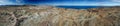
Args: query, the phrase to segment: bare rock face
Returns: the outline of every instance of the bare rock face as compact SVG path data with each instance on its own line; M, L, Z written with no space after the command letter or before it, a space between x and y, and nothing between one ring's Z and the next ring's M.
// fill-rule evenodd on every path
M0 26L120 26L120 11L119 7L104 8L98 8L90 9L82 10L68 9L60 8L50 7L46 7L32 6L23 6L25 7L21 6L23 7L19 6L20 7L16 6L18 7L0 7Z

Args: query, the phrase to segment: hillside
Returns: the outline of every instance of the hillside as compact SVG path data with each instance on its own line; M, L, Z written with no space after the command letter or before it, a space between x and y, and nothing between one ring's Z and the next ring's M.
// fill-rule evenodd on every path
M6 6L2 7L0 7L0 26L120 26L120 11L119 7L115 7L103 8L98 8L84 9L79 10L75 9L70 9L58 8L50 6L13 6L15 7L11 6L8 7Z

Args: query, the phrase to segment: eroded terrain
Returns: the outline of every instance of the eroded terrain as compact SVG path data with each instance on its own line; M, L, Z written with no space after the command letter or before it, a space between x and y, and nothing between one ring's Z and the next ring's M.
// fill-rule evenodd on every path
M120 11L119 7L104 8L94 8L92 9L93 8L89 9L83 9L79 10L75 9L68 9L60 8L50 7L52 6L47 7L33 6L21 6L17 7L0 7L0 26L120 26Z

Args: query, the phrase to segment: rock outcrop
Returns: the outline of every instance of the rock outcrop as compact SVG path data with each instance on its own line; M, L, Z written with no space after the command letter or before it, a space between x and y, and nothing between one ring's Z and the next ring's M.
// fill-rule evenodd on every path
M33 6L20 6L14 7L10 6L12 7L8 6L10 7L0 7L0 26L120 26L120 11L119 7L115 7L105 8L95 8L91 9L93 8L89 9L83 9L79 10L75 9L68 9L60 8L50 7L52 6L47 7Z

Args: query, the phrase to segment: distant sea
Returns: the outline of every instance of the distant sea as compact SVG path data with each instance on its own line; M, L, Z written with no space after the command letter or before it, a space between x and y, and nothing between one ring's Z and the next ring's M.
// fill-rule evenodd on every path
M105 6L55 6L59 8L66 8L66 9L69 9L70 8L70 9L73 8L73 9L90 9L90 8L100 8L100 7L105 7ZM107 7L107 6L106 7Z

